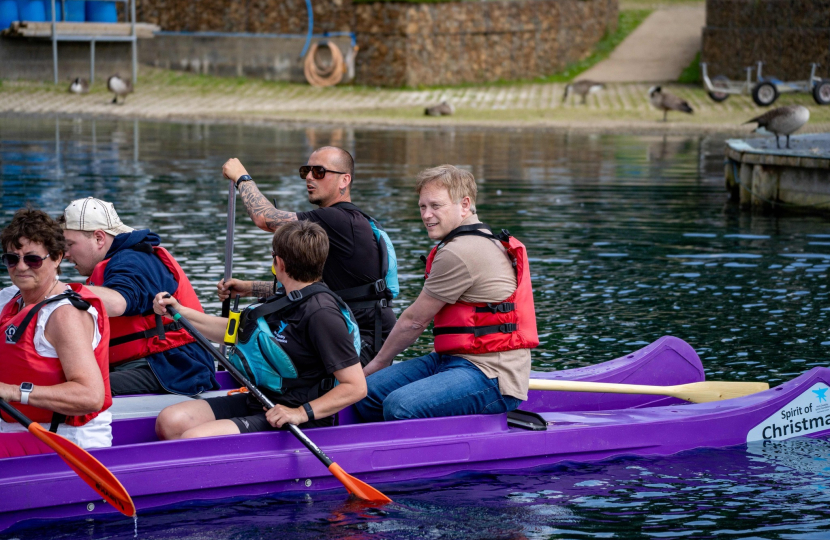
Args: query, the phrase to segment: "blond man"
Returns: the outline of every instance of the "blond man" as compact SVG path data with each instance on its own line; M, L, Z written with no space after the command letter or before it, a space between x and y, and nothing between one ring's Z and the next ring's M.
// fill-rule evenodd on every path
M473 174L450 165L445 165L420 172L417 184L421 217L431 240L440 241L428 257L425 285L415 302L403 312L381 350L366 367L368 394L356 407L366 421L392 420L473 414L496 414L515 410L527 396L530 367L530 349L538 344L532 293L526 252L523 245L505 231L497 236L478 220L475 204L477 188ZM393 359L417 339L430 322L434 322L435 352L391 366Z

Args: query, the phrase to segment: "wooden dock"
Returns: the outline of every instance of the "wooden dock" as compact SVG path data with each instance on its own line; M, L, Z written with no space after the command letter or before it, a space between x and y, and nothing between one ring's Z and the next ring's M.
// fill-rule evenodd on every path
M726 187L734 200L739 201L741 207L759 209L810 209L830 213L830 133L791 136L791 149L776 148L774 137L726 140L725 159L725 173Z

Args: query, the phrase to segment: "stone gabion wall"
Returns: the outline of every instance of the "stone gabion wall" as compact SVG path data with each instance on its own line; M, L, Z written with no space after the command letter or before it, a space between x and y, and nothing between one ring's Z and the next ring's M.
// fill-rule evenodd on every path
M418 86L533 78L550 74L587 55L606 32L615 30L618 18L618 0L488 0L422 4L386 2L352 4L352 0L312 0L316 32L355 31L360 49L357 56L355 81L359 84L386 86ZM138 21L158 24L164 31L187 32L232 32L302 34L307 30L306 0L136 0Z
M710 76L721 75L741 79L745 77L745 67L754 66L758 60L764 62L764 75L772 75L784 80L804 80L808 77L811 62L820 63L819 74L826 77L830 72L830 0L707 0L707 25L704 29L701 58L706 63Z
M385 3L354 4L354 28L357 34L360 51L357 57L356 82L369 85L398 86L436 85L532 78L553 73L588 54L605 33L615 29L618 18L618 0L515 0L511 1L459 2L429 4Z
M307 31L307 12L305 0L136 0L136 14L139 21L157 24L165 31L190 32L203 32L208 31L225 32L272 33L303 34ZM353 9L351 0L312 0L316 33L352 30Z

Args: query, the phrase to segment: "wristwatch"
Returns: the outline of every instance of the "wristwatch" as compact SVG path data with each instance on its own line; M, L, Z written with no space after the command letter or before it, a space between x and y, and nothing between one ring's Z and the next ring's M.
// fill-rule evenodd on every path
M34 387L33 383L28 382L24 382L20 384L20 390L21 396L20 403L24 405L28 404L29 395L32 391Z
M251 176L246 174L239 177L235 183L235 187L238 189L239 188L239 184L245 181L251 181L253 180Z

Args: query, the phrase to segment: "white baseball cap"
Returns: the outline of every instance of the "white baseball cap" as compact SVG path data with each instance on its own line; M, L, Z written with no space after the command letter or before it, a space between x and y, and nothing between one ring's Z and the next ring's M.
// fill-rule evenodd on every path
M101 230L113 236L134 231L134 229L123 224L114 208L113 204L92 197L72 201L66 208L64 212L64 222L61 227L67 230L90 231Z

